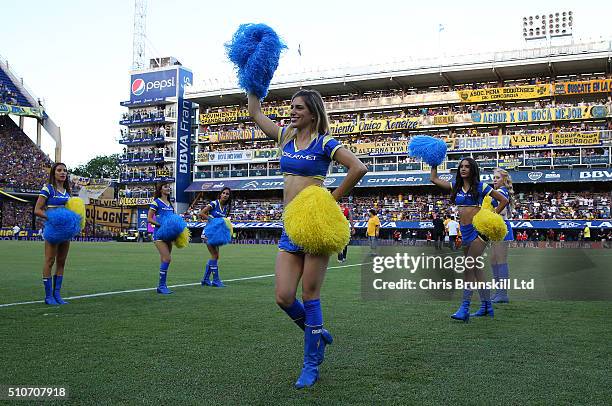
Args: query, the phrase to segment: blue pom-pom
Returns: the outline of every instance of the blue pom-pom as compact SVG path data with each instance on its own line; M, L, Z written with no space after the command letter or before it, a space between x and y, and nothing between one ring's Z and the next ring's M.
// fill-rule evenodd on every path
M70 240L81 232L81 219L79 215L65 208L59 208L57 209L49 210L46 212L47 216L47 220L44 225L43 238L51 244L58 244Z
M183 218L177 214L174 213L158 217L158 222L160 223L160 227L156 231L155 235L157 239L164 241L174 241L183 231L187 226L187 225Z
M409 156L421 158L426 163L431 166L438 166L445 160L447 149L447 144L441 139L423 135L418 135L411 138L408 148Z
M227 56L236 67L238 71L238 80L240 87L262 99L267 95L270 83L278 65L281 52L287 48L273 29L264 24L249 24L241 24L230 41L225 44Z
M208 222L205 228L204 232L207 239L207 244L214 246L220 246L225 245L231 242L231 232L227 226L226 222L224 218L211 218Z

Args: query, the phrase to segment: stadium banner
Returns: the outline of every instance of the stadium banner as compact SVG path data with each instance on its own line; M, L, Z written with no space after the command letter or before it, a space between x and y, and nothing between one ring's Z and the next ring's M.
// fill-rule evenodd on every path
M200 115L200 124L204 125L222 123L228 123L248 120L250 117L246 109L239 110L237 109L233 109L220 112L202 113ZM261 108L263 113L272 119L289 117L291 108L288 104L283 106L265 107Z
M153 200L153 198L139 198L123 197L119 199L119 206L147 206L151 204Z
M597 80L575 81L554 84L554 90L555 94L580 94L595 93L612 92L612 79L601 79Z
M513 229L567 229L582 230L587 226L594 229L612 229L612 220L510 220ZM387 221L381 220L381 229L434 229L432 221ZM261 229L282 229L283 223L279 221L269 222L261 222L238 221L232 222L233 228L238 229L254 228ZM187 222L188 228L204 228L207 223L199 222ZM367 228L367 221L355 221L353 224L355 228Z
M510 145L510 135L499 135L497 136L475 137L470 137L456 138L454 141L455 144L454 147L455 150L469 150L492 149L508 148Z
M373 142L350 144L348 145L348 149L358 156L365 155L388 155L403 154L407 153L408 143L407 141L399 141L395 142Z
M138 208L137 211L137 230L140 231L148 231L149 226L148 219L148 208Z
M132 209L126 209L106 207L101 207L90 205L86 205L86 220L91 223L95 223L97 225L120 227L122 225L129 226L132 213Z
M114 199L91 199L89 203L89 204L97 206L108 207L119 207L120 205L118 200Z
M515 170L510 172L514 183L543 183L589 181L612 181L612 169L563 169L553 170L548 169L539 171ZM282 176L262 179L241 179L197 180L190 185L186 192L219 191L225 186L236 190L275 190L282 189L284 184ZM429 173L398 173L394 174L367 174L358 182L357 187L407 186L417 186L430 185ZM324 186L330 188L338 187L346 174L331 174L324 180ZM489 168L481 172L481 181L493 183L493 173ZM440 178L450 181L455 177L454 173L439 173Z
M272 149L242 150L211 152L201 152L197 154L197 162L203 162L220 163L225 162L254 161L262 161L275 160L279 159L279 148L274 148Z
M176 147L175 180L175 195L176 202L180 205L189 205L190 201L190 195L184 191L191 184L192 176L191 147L191 122L192 102L184 99L185 88L190 87L193 82L193 73L189 70L179 66L178 71L178 79L179 83L178 96L177 125L176 131L177 135Z
M236 130L216 132L210 132L200 136L199 138L199 142L206 142L204 137L208 137L208 143L216 143L234 141L264 139L267 137L260 129L252 129L240 130Z
M540 133L536 134L511 134L511 146L516 147L528 147L548 145L550 137L548 133Z
M12 115L32 117L42 118L44 114L42 109L24 106L11 105L7 104L0 103L0 115Z
M177 97L178 88L177 84L178 80L178 68L171 68L171 69L140 73L132 73L131 78L130 103L145 103L150 102L157 98L173 97Z
M483 102L501 100L516 100L533 99L551 96L551 85L546 84L544 85L531 85L511 87L507 87L467 90L456 91L461 101L461 102L468 103Z
M549 121L576 120L598 118L604 118L608 115L607 107L603 105L587 106L557 107L535 109L515 110L492 112L479 112L471 113L474 124L502 124Z
M523 164L523 160L521 159L512 158L508 159L499 159L498 161L498 165L500 168L507 169L513 169Z
M567 133L552 133L552 144L562 146L573 145L597 145L601 144L600 136L599 132L592 133L571 132Z
M209 160L209 152L198 152L196 156L196 162L208 162Z

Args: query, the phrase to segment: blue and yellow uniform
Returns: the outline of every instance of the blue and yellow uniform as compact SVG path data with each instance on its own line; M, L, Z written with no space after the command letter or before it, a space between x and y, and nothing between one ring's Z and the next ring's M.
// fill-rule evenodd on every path
M208 213L208 216L214 218L224 218L228 216L229 206L230 205L224 205L226 206L221 205L220 201L219 200L216 200L212 201L208 204L211 208Z
M487 184L479 181L475 188L476 192L476 197L470 193L465 191L461 188L457 193L455 200L455 205L462 207L480 207L485 197L490 194L493 189ZM486 241L488 240L487 238L477 232L477 231L472 224L465 225L461 224L460 228L462 240L462 245L467 246L478 237Z
M46 200L47 209L53 209L63 207L65 206L70 197L69 193L66 190L62 193L58 191L51 184L47 184L40 190L39 196L43 196Z
M327 134L320 134L313 137L308 146L304 149L297 149L296 138L284 144L281 151L280 168L283 175L292 175L310 177L321 180L325 179L331 162L336 151L343 146L342 144ZM295 253L299 253L304 252L302 248L291 241L283 227L283 231L278 246L280 250ZM278 133L278 143L282 145L287 136L287 127L280 127Z
M157 198L150 204L149 208L155 212L157 221L160 222L161 218L170 214L174 213L174 208L171 203L167 206L161 199ZM154 226L153 241L161 241L156 236L158 228Z
M513 231L509 220L508 219L511 215L511 209L509 205L508 205L499 213L505 221L507 228L508 232L503 241L510 241L514 240ZM509 193L508 189L506 187L502 187L496 190L501 193L506 199L510 200ZM495 209L500 203L494 198L492 198L492 204Z

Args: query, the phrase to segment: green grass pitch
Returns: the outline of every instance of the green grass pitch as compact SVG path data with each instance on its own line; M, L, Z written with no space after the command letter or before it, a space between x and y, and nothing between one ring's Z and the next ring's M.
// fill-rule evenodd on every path
M327 404L605 404L611 403L610 367L612 359L612 303L607 301L521 300L496 307L496 318L462 323L449 319L460 301L398 299L364 300L361 294L361 267L364 257L360 248L350 247L348 266L341 269L333 257L321 294L325 324L336 338L329 348L319 381L313 389L298 391L292 388L302 364L302 333L275 304L273 277L228 282L225 289L196 286L175 287L173 295L159 296L153 290L77 299L65 306L51 307L38 303L0 308L0 332L1 352L0 385L68 386L71 404ZM116 243L73 243L67 264L63 297L155 287L158 275L159 257L152 244ZM0 268L0 304L43 299L41 276L43 244L36 242L0 241L3 262ZM236 245L221 248L220 275L225 280L272 274L276 247ZM198 283L208 254L203 245L194 245L174 252L168 279L168 285ZM510 276L534 272L548 261L564 261L570 250L514 249L510 251ZM587 254L594 272L609 272L611 250L593 250ZM571 271L562 273L564 278L572 278Z

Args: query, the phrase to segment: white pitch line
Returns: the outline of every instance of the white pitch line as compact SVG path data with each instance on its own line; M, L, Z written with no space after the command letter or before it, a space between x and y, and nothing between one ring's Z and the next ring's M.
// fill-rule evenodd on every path
M97 297L121 294L130 293L150 291L156 290L158 288L154 287L152 288L143 288L119 291L105 292L67 297L63 299L70 300ZM265 275L262 275L247 277L224 280L224 282L244 281L247 280L259 279L273 277L275 274L269 274ZM17 303L0 304L0 308L22 305L44 303L44 300L37 300L39 301L16 302ZM334 269L359 266L368 264L372 262L364 263L329 267L327 269ZM167 286L170 288L194 286L202 284L198 282L197 283L179 284Z

